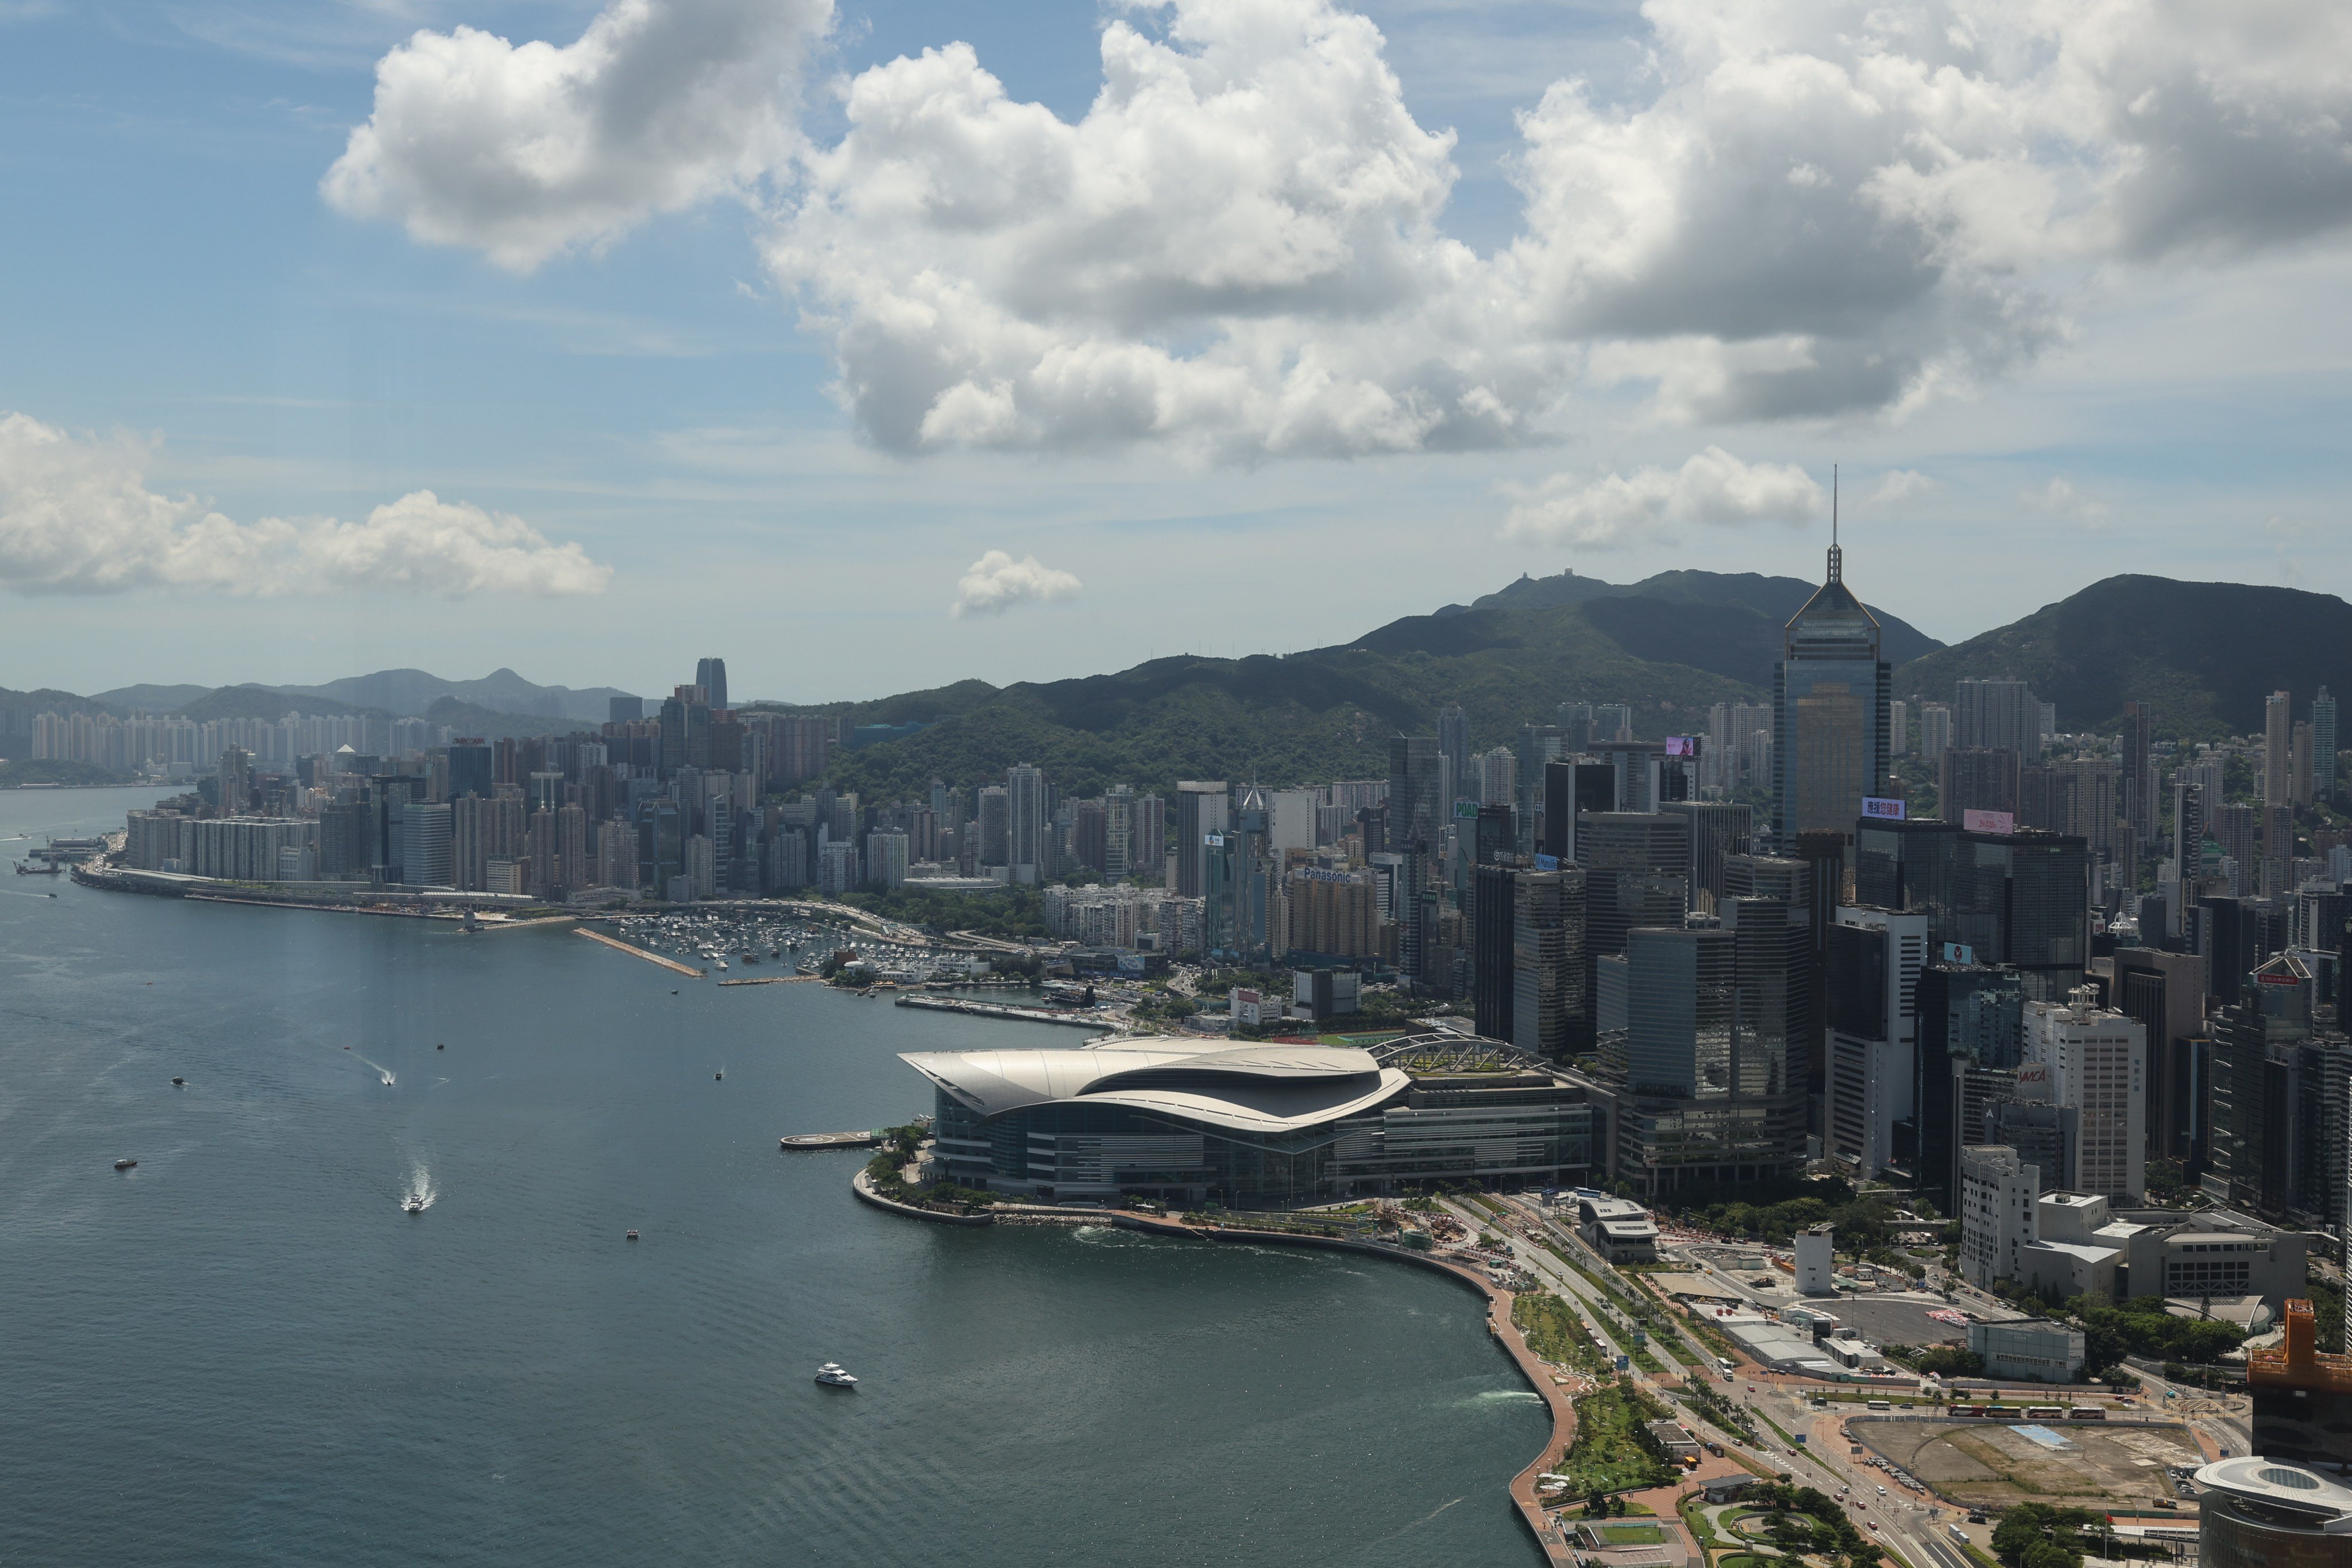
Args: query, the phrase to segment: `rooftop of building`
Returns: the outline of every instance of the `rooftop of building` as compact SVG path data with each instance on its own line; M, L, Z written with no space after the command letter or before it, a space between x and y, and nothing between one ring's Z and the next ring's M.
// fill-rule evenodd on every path
M1157 1110L1242 1131L1276 1132L1304 1128L1379 1104L1408 1084L1405 1072L1382 1067L1363 1048L1285 1044L1244 1045L1171 1038L1112 1047L903 1054L901 1058L957 1102L984 1118L1054 1101L1082 1101Z
M2193 1479L2199 1488L2295 1516L2326 1533L2352 1533L2352 1489L2302 1467L2257 1456L2240 1456L2210 1463L2195 1472Z

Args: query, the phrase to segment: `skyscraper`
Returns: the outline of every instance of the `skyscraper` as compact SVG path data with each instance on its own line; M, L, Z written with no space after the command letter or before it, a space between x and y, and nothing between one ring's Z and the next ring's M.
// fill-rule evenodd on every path
M1177 847L1176 892L1183 898L1204 898L1206 891L1207 837L1223 833L1227 822L1228 785L1224 781L1180 781L1177 786Z
M708 705L712 709L724 710L730 707L728 695L726 668L722 658L705 658L698 660L695 684L704 689Z
M1437 722L1438 749L1448 771L1449 797L1444 804L1450 805L1453 799L1477 798L1477 778L1471 771L1468 722L1465 710L1458 703L1447 705L1440 710Z
M2156 782L2150 767L2151 713L2146 705L2137 701L2126 701L2119 746L2119 780L2124 820L2127 821L2135 846L2153 844L2160 814L2155 795Z
M2311 705L2312 762L2315 799L2325 805L2331 801L2336 785L2336 703L2324 685L2317 689Z
M1391 847L1405 851L1417 844L1433 855L1440 847L1440 840L1447 820L1447 802L1441 800L1444 764L1437 738L1398 735L1391 739L1390 751L1389 834Z
M1963 748L2002 749L2017 752L2021 758L2033 759L2041 755L2042 706L2025 681L2000 679L1983 680L1963 679L1956 682L1952 706L1953 744Z
M1825 961L1827 1088L1825 1152L1852 1165L1858 1178L1869 1179L1892 1163L1910 1164L1915 1151L1897 1149L1896 1122L1909 1123L1913 1115L1913 1073L1916 1058L1917 984L1927 947L1927 917L1866 907L1841 908L1829 934Z
M2264 699L2264 763L2263 805L2289 805L2288 773L2292 721L2290 694L2282 689Z
M1828 553L1827 581L1786 626L1783 658L1774 676L1774 840L1784 854L1803 830L1825 829L1851 835L1861 815L1863 797L1881 794L1888 765L1891 668L1880 656L1881 626L1842 581L1842 550L1833 542Z
M1045 778L1041 770L1028 763L1014 763L1006 774L1006 823L1008 864L1012 869L1011 879L1017 883L1036 883L1049 879L1054 873Z

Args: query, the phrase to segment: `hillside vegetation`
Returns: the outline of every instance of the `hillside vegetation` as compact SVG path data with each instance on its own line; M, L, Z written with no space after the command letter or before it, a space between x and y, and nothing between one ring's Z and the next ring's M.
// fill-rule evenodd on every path
M2352 691L2352 605L2335 596L2281 587L2180 582L2148 575L2110 577L2011 624L1918 658L1896 671L1896 697L1947 701L1959 679L2026 679L2042 700L2055 702L2062 730L2113 729L2129 699L2152 704L2158 736L2195 741L2262 731L2264 696L2283 687L2292 690L2298 718L2320 683L2340 697Z
M1398 620L1347 645L1289 655L1223 659L1182 656L1154 660L1117 674L1013 686L984 695L956 688L964 701L918 734L838 755L829 782L876 799L919 793L934 778L961 783L999 774L1013 763L1035 763L1066 790L1087 795L1116 782L1166 792L1181 778L1246 779L1274 785L1385 774L1393 734L1433 734L1439 708L1459 701L1468 715L1474 750L1510 742L1523 722L1549 721L1563 700L1634 703L1640 734L1683 733L1704 724L1705 709L1717 701L1757 700L1760 689L1727 669L1751 673L1754 612L1738 606L1654 606L1655 615L1620 619L1614 601L1596 618L1593 605L1515 609L1497 606ZM1724 667L1715 670L1658 657L1676 647ZM1629 649L1611 627L1645 650Z

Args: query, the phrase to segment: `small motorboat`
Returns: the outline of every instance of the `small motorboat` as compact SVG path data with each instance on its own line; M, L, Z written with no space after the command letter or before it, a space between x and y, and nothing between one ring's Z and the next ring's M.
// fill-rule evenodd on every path
M436 1043L436 1051L442 1050L446 1049L446 1044L442 1043Z
M125 1157L116 1160L113 1163L113 1168L117 1171L124 1171L133 1168L138 1164L138 1161L133 1158Z
M421 1194L412 1194L405 1201L403 1206L405 1213L412 1215L421 1214L426 1206L425 1200Z
M815 1375L815 1382L824 1386L841 1388L855 1388L859 1380L837 1363L828 1362L822 1365Z
M723 1080L723 1071L719 1071L714 1074L715 1080Z
M176 1087L184 1087L185 1082L184 1078L181 1076L174 1076L172 1080L173 1084Z
M639 1237L639 1233L634 1229L625 1231L625 1239L632 1242L636 1241Z

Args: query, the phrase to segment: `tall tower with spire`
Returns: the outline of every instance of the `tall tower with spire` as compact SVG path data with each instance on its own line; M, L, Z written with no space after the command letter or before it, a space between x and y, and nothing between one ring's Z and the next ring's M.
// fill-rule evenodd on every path
M1881 626L1844 584L1833 500L1832 542L1828 551L1826 581L1784 628L1784 654L1774 678L1774 837L1780 854L1793 853L1800 833L1830 828L1853 838L1864 797L1882 794L1890 759L1891 667L1881 656Z

